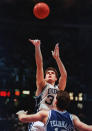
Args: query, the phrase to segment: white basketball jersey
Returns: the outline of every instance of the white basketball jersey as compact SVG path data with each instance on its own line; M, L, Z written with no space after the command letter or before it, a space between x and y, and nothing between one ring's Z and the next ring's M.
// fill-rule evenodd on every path
M44 88L41 94L39 94L41 95L37 97L40 97L40 103L37 105L39 105L39 109L37 110L43 110L41 109L47 110L54 109L56 96L57 95L57 91L59 90L58 86L52 86L51 84L47 83L47 84ZM45 131L44 124L38 121L36 122L34 122L32 126L31 124L31 128L29 123L29 131Z
M58 86L54 86L48 83L47 84L45 88L44 88L41 94L41 100L39 104L39 110L45 109L46 110L54 109L56 96L58 89L59 91Z
M36 122L33 122L31 126L31 127L28 128L28 131L45 131L44 125L45 124L39 121Z

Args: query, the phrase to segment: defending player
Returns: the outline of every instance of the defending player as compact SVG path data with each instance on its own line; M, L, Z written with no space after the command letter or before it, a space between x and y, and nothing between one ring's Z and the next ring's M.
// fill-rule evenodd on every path
M45 124L44 125L40 127L38 125L38 130L36 131L75 131L75 128L79 130L77 131L92 131L92 125L88 125L80 121L78 117L75 115L73 115L66 111L67 108L70 102L69 94L65 91L58 91L56 99L56 110L45 111L47 110L39 111L38 113L30 115L27 115L26 112L19 112L17 113L18 117L21 122L31 122L40 121Z

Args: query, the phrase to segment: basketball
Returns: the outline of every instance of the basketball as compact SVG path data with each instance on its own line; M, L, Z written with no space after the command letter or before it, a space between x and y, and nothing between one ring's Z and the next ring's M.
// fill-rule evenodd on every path
M50 13L50 9L48 5L47 4L43 2L40 2L36 4L33 9L33 14L34 14L36 18L41 19L46 19L44 18L48 17L49 13Z

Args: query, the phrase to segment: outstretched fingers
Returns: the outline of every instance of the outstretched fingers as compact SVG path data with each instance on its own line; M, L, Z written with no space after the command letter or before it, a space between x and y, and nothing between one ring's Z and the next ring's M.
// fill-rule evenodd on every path
M27 111L21 110L17 112L16 115L23 114L23 113L26 114L29 112Z
M55 46L54 51L50 51L52 52L52 55L56 60L58 56L59 58L59 44L58 42Z
M36 40L28 39L29 43L30 42L35 46L39 46L41 42L39 41L41 40L35 39Z

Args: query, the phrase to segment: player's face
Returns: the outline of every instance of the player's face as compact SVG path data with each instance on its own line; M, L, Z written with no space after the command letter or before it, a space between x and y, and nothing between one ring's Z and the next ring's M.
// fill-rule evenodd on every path
M51 81L55 82L57 80L55 72L52 70L48 70L46 73L45 79L47 82L51 80Z

